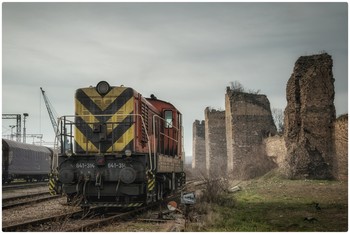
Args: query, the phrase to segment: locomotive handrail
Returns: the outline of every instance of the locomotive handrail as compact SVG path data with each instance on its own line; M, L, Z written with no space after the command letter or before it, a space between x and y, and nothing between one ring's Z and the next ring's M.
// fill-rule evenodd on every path
M156 147L156 139L155 141L156 133L156 118L157 118L165 122L167 121L163 118L159 116L155 115L153 115L153 124L154 142L154 151L155 153L157 152ZM171 137L170 136L165 134L166 133L159 132L159 134L164 136L178 144L175 146L178 147L179 139L175 139ZM180 129L172 124L173 123L168 123L171 128L175 129L177 132L178 135ZM155 154L154 160L154 165L156 165L156 156ZM182 136L177 136L180 137Z
M169 139L170 139L176 142L179 142L179 140L177 140L165 134L160 132L160 134L168 138Z
M101 114L97 115L92 115L95 116L105 117L120 116L132 116L141 118L142 125L143 127L146 131L145 131L147 139L149 159L150 161L150 167L153 168L151 154L151 148L150 137L149 137L143 116L139 114ZM66 118L85 117L91 117L91 115L66 115L58 118L58 126L61 126L63 121L66 126L65 122L69 122L72 124L76 124L74 123L76 122ZM64 135L63 134L62 132L60 132L60 136ZM92 124L96 122L90 122L92 123L86 123L88 124ZM74 138L73 134L71 133L73 135L69 136ZM57 164L58 162L58 157L57 159ZM111 123L115 123L113 122L108 122ZM119 122L114 122L117 123ZM66 133L64 133L65 134L66 136Z

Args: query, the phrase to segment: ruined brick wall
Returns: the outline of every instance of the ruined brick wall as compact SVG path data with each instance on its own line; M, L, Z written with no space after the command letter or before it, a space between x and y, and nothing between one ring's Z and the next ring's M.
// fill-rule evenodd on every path
M279 169L283 169L284 167L285 160L287 151L285 144L284 137L279 135L275 135L264 139L264 143L266 155L272 159L278 166Z
M312 179L326 179L331 178L331 171L333 150L332 135L333 123L335 119L334 94L334 81L332 71L333 62L331 56L325 53L324 54L309 56L302 56L296 61L293 73L290 78L287 84L287 106L284 113L285 117L285 130L284 135L287 148L287 177L295 179L307 178Z
M336 119L334 126L334 146L335 152L333 164L333 175L337 180L341 180L346 181L348 180L348 115L347 114L341 116Z
M232 90L228 87L225 97L226 119L227 131L226 131L228 158L227 162L229 174L238 179L250 179L264 174L277 166L272 159L267 156L265 152L265 147L263 143L263 139L271 135L276 135L276 128L272 116L269 101L265 95L240 92Z
M226 136L225 115L225 111L221 111L207 108L205 110L205 131L206 153L206 165L209 178L214 178L218 176L226 176L227 151L226 142Z
M193 135L192 156L192 168L197 171L205 174L206 168L206 162L205 131L205 122L204 120L200 121L199 120L195 120L193 124Z
M225 95L225 123L227 127L226 128L226 134L227 154L227 172L232 175L233 173L234 167L233 169L234 161L234 144L233 140L234 140L233 134L232 121L232 115L230 95L229 93L231 88L227 87L227 92Z

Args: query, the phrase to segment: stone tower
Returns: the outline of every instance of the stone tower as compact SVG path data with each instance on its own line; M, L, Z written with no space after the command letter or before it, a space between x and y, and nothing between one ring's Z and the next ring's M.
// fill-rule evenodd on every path
M348 180L348 114L344 114L344 115L339 116L336 120L334 124L334 132L333 136L334 144L334 151L335 151L333 163L333 175L336 179L345 181Z
M272 159L267 156L264 149L263 139L271 135L275 135L277 131L272 117L269 100L267 99L266 95L247 93L237 90L233 90L227 87L225 98L227 135L227 170L234 178L241 179L250 179L264 174L277 166Z
M194 170L198 171L203 174L206 174L206 157L205 136L205 122L204 120L200 121L199 120L195 120L193 124L193 138L192 167Z
M285 130L284 135L287 149L286 164L286 173L289 178L296 179L308 178L311 179L331 179L333 147L332 134L335 117L334 96L334 80L332 70L333 63L330 55L324 54L309 56L302 56L296 61L293 72L287 84L287 106L284 113L285 117Z
M226 176L227 149L226 144L226 136L225 115L225 111L221 111L213 109L207 107L205 110L205 131L206 153L206 163L207 171L209 178L215 178L219 176Z

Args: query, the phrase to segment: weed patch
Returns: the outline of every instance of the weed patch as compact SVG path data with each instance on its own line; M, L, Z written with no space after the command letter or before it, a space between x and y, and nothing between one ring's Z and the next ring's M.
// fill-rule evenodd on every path
M308 232L344 232L348 230L348 192L347 183L334 181L288 180L270 174L259 179L248 181L242 184L242 191L232 194L228 194L223 192L216 194L215 198L209 200L204 207L202 203L196 205L203 207L198 209L201 213L201 225L199 228L193 224L194 229L186 231L237 232L282 232L280 231L293 232L299 231Z

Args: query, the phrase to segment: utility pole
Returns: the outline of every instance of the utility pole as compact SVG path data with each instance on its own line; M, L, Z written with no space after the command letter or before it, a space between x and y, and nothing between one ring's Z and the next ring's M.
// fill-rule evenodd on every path
M26 117L30 116L29 115L28 113L23 113L23 118L24 116L23 121L24 125L23 130L23 143L26 143L26 126L25 125Z
M17 126L15 125L9 125L10 129L11 127L11 132L10 139L13 140L13 128Z

